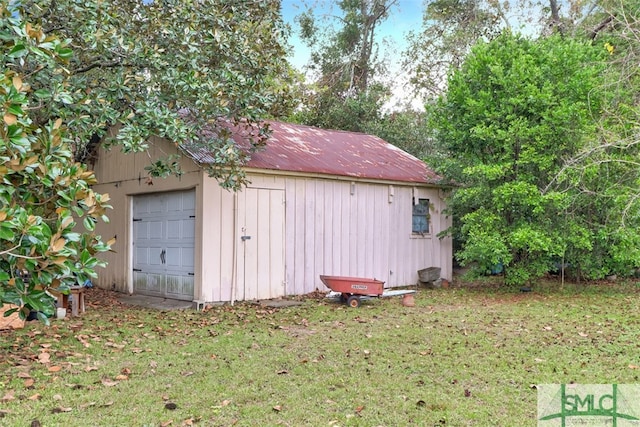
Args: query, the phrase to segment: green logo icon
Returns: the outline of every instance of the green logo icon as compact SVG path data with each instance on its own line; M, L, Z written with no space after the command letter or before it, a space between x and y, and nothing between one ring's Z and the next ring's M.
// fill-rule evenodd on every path
M635 426L640 427L640 385L626 384L612 384L608 385L600 384L544 384L538 386L538 427L545 427L559 426L564 427L583 425L620 427Z

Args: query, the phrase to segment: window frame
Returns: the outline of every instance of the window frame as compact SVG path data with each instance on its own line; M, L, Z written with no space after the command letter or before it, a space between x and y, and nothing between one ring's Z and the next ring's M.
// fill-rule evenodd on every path
M412 235L413 237L430 235L431 231L431 226L430 222L431 218L430 211L431 204L428 198L413 197L412 202ZM419 225L424 226L417 230L416 223L416 218L420 218ZM424 217L425 221L422 221L422 217ZM416 211L419 209L419 212Z

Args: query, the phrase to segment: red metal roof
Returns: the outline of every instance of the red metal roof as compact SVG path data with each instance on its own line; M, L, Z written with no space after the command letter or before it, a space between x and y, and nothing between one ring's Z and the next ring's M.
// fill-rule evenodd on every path
M442 179L422 161L398 148L375 136L361 133L321 129L309 126L272 121L268 121L271 131L265 147L252 154L246 166L250 168L306 173L333 175L365 179L373 179L417 183L437 184ZM239 145L246 146L246 136L241 132L235 131L234 138ZM196 160L207 163L207 156L202 153L190 152Z

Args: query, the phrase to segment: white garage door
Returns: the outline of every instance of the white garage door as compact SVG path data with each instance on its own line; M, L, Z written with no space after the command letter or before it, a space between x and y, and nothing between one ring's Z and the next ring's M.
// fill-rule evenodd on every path
M160 193L135 197L133 203L133 267L134 293L191 301L194 297L195 212L195 190L178 192Z

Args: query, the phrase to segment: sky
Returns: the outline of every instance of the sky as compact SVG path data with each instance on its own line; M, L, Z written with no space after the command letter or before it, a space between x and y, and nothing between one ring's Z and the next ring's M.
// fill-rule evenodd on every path
M382 37L390 40L398 47L397 51L401 51L407 45L404 41L406 33L411 30L420 28L422 20L422 4L423 0L398 0L398 4L392 7L391 12L391 16L378 28L378 34ZM314 4L314 0L282 0L282 10L284 20L292 26L294 33L290 40L294 48L294 54L292 58L292 64L299 68L305 65L309 57L306 47L301 42L297 34L297 25L294 18L306 9L305 3ZM335 5L335 1L327 0L321 0L319 4L323 3L328 6L314 8L315 13L333 14L338 14L339 8Z
M417 30L421 27L422 21L423 0L398 0L396 5L392 7L390 16L378 29L378 36L388 41L393 47L390 57L390 72L393 80L399 84L393 90L396 99L408 96L401 83L406 77L402 72L400 65L400 54L406 47L406 34L411 30ZM316 1L312 0L282 0L282 11L284 20L291 25L294 32L288 41L293 47L293 55L289 57L291 64L301 71L308 62L309 54L307 47L302 43L297 33L298 27L294 18L306 9L306 4L313 4L315 14L338 14L339 8L335 5L335 1L327 0ZM422 105L416 105L419 109ZM391 103L395 103L395 98Z

